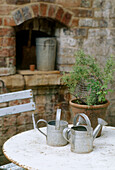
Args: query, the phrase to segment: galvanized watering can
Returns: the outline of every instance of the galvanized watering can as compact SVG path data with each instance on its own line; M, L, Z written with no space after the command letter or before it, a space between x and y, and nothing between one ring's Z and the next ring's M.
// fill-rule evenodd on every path
M74 126L69 129L70 128L65 128L63 131L63 135L65 139L69 142L70 142L71 146L71 151L77 153L87 153L92 151L93 149L93 142L103 125L107 125L107 121L106 123L103 119L99 118L98 119L98 123L97 127L96 127L93 132L93 127L92 129L91 124L89 118L83 113L79 113L81 114L77 114L74 118L74 123L73 121ZM86 125L80 125L80 122L82 122L84 117ZM76 121L78 118L79 117L79 122L76 123ZM81 119L80 117L78 116L81 116Z
M68 127L68 122L61 120L60 119L61 113L61 109L57 109L56 118L56 120L53 120L48 122L46 121L47 120L41 119L37 121L37 125L41 122L45 122L47 126L47 133L45 134L41 129L37 128L45 137L46 135L46 140L48 145L53 146L63 146L67 144L68 142L63 136L63 130ZM67 136L66 137L67 139Z

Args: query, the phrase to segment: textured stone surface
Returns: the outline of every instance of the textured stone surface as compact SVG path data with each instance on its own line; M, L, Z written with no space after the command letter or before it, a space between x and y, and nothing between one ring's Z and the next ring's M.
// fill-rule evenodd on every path
M91 10L86 10L82 9L84 10L80 9L73 9L72 11L74 12L76 17L92 17L93 15L93 11Z
M6 77L7 76L1 77L1 81L2 79L5 83L8 89L10 89L10 91L14 91L12 90L16 89L20 90L18 89L24 89L24 80L22 75L17 75L19 74L15 75L14 75Z
M98 20L88 19L80 19L79 22L79 26L82 27L99 27L99 25Z
M91 0L81 0L81 5L79 6L83 7L87 7L85 8L90 7L91 7Z
M32 87L37 86L40 85L38 86L47 85L60 85L60 80L61 76L59 75L38 75L30 76L32 75L28 76L25 76L25 83L27 87Z
M13 17L16 24L17 25L22 24L20 23L24 22L24 20L22 14L20 10L15 11L17 12L13 12Z
M56 0L56 2L62 5L67 8L79 7L81 3L81 0L70 0L72 1L68 0Z
M32 14L29 7L26 6L22 8L22 12L24 19L24 21L28 20L32 18Z

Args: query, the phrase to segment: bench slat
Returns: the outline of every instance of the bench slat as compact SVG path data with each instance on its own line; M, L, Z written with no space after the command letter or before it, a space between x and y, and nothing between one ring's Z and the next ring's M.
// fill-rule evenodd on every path
M7 102L15 100L23 99L30 98L32 99L33 96L32 91L31 89L22 91L8 93L2 94L0 96L0 103Z
M1 108L0 111L0 116L3 116L13 114L24 112L35 110L35 103L34 102L30 102L30 103L23 104L14 106L7 107L5 108Z

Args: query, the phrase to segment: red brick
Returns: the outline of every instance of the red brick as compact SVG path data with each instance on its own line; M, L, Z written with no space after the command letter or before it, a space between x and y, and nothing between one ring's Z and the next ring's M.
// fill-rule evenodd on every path
M38 95L40 96L35 96L35 100L36 104L42 104L46 102L46 98L45 100L46 96L44 95Z
M10 73L10 72L9 68L5 67L7 68L0 68L0 75L9 75Z
M76 9L71 10L74 12L76 18L77 17L93 17L93 11L92 10L88 10Z
M36 111L40 114L41 114L45 113L45 106L43 105L36 105Z
M29 103L30 100L28 99L25 99L21 100L17 100L11 101L9 102L9 106L19 105L22 104ZM12 58L11 57L11 59L12 59Z
M13 65L11 66L16 66L16 58L14 57L10 57L9 60L9 64Z
M0 67L7 67L6 59L3 57L2 59L0 56ZM2 104L3 104L3 103L2 102Z
M48 6L46 5L48 4L40 4L40 12L41 16L46 16Z
M2 18L0 18L0 25L2 25Z
M11 6L7 5L8 6L4 5L0 7L0 15L9 15L11 11L15 10L17 8L15 6Z
M5 127L11 126L16 124L16 115L8 115L10 116L5 116L4 119L4 124L3 122L4 126Z
M17 55L16 54L15 48L8 48L10 49L5 48L4 49L0 49L0 57L9 57Z
M55 16L56 6L54 5L50 5L49 9L48 14L49 17L54 18Z
M39 6L37 5L33 5L31 6L35 17L39 16Z
M8 18L4 18L4 25L7 26L15 26L16 25L14 19L10 17L6 17Z
M0 38L0 46L2 46L3 42L3 38Z
M18 114L17 119L17 125L25 125L25 117L23 113L22 114Z
M77 27L78 26L78 22L79 20L75 18L72 20L71 26L73 27Z
M60 4L64 6L64 8L78 7L80 6L81 2L81 0L62 0L58 2ZM86 1L88 0L84 0Z
M17 133L20 133L25 131L26 129L25 125L21 125L17 127Z
M6 36L11 37L15 36L15 33L14 28L10 27L12 28L0 28L0 37Z
M68 25L70 23L72 16L72 14L71 14L67 12L66 12L63 17L62 22L66 25Z
M12 38L6 37L7 38L3 38L2 46L5 47L11 46L15 46L16 42L15 43L15 38L13 36Z
M22 101L21 99L21 104L29 103L31 101L28 99L23 99Z
M57 12L56 15L56 19L59 21L61 21L62 17L64 13L64 10L60 7L59 7Z
M3 129L3 134L8 137L11 137L16 134L16 127L15 126L11 126Z
M20 105L20 100L14 100L16 101L11 101L9 102L9 106Z
M25 120L26 124L32 123L32 112L28 112L24 113L25 115Z

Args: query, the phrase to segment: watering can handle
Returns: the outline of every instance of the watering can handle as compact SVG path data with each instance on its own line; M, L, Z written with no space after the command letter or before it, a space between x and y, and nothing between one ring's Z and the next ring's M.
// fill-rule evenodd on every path
M39 122L43 122L46 123L47 126L47 121L43 119L41 119L37 121L37 125ZM37 128L41 133L47 137L47 135L43 132L36 126Z
M57 109L56 118L56 120L55 129L58 130L60 129L60 121L61 113L61 109Z
M86 122L86 124L90 127L91 127L91 123L87 115L83 113L78 113L80 114L76 114L74 118L73 125L76 126L76 122L78 117L80 116L84 118Z
M63 136L65 139L66 140L69 142L70 142L70 138L69 133L70 135L70 129L69 128L65 128L63 131Z

